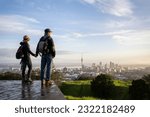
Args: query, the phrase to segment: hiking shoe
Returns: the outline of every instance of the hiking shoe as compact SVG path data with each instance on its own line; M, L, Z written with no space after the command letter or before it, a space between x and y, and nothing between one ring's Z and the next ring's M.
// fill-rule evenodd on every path
M33 81L30 77L27 81L28 82L33 83Z
M52 85L54 83L50 80L46 80L46 81L45 85L48 86Z

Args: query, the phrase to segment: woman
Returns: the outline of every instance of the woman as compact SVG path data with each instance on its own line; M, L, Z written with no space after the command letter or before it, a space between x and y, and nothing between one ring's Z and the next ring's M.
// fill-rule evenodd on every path
M23 42L20 42L20 46L21 45L23 49L22 48L23 54L23 56L21 60L21 64L22 76L22 83L29 82L33 83L32 82L31 76L32 68L32 62L30 57L30 53L31 55L36 57L36 55L30 50L29 41L30 39L28 35L25 35L23 38ZM26 67L28 67L28 69L27 78L25 75Z

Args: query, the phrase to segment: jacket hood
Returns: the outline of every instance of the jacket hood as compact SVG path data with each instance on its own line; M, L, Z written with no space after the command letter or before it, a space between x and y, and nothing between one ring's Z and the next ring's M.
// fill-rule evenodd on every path
M24 45L24 42L20 42L20 45Z

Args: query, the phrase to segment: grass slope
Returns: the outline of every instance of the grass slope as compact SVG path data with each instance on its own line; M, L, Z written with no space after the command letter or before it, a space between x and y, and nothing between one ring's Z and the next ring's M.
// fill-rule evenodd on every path
M66 99L73 100L94 100L99 99L101 98L94 97L91 91L91 83L90 85L91 80L86 80L82 81L71 81L63 82L61 86L60 87L60 88L62 92L65 96ZM128 89L130 88L128 88L131 83L130 81L124 81L118 80L114 80L115 87L114 92L112 92L113 97L111 98L115 100L116 99L120 100L127 99L128 99Z

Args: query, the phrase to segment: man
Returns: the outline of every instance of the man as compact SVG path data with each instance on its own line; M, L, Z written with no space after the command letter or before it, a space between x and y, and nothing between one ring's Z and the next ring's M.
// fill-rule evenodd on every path
M36 56L38 56L39 53L43 54L41 56L41 71L40 75L41 83L42 87L44 84L47 86L52 84L51 77L51 68L52 60L55 56L55 48L53 40L51 36L52 32L50 29L45 29L45 31L43 32L45 32L44 36L42 36L37 46L36 52ZM46 67L46 80L44 77L45 69Z
M28 35L25 35L23 38L23 42L20 42L20 46L21 45L23 49L22 48L23 56L21 60L21 64L22 76L22 83L28 82L32 82L31 76L32 68L32 64L30 56L31 53L32 56L36 56L30 49L29 43L28 43L30 39ZM26 68L27 66L28 68L27 79L25 75Z

